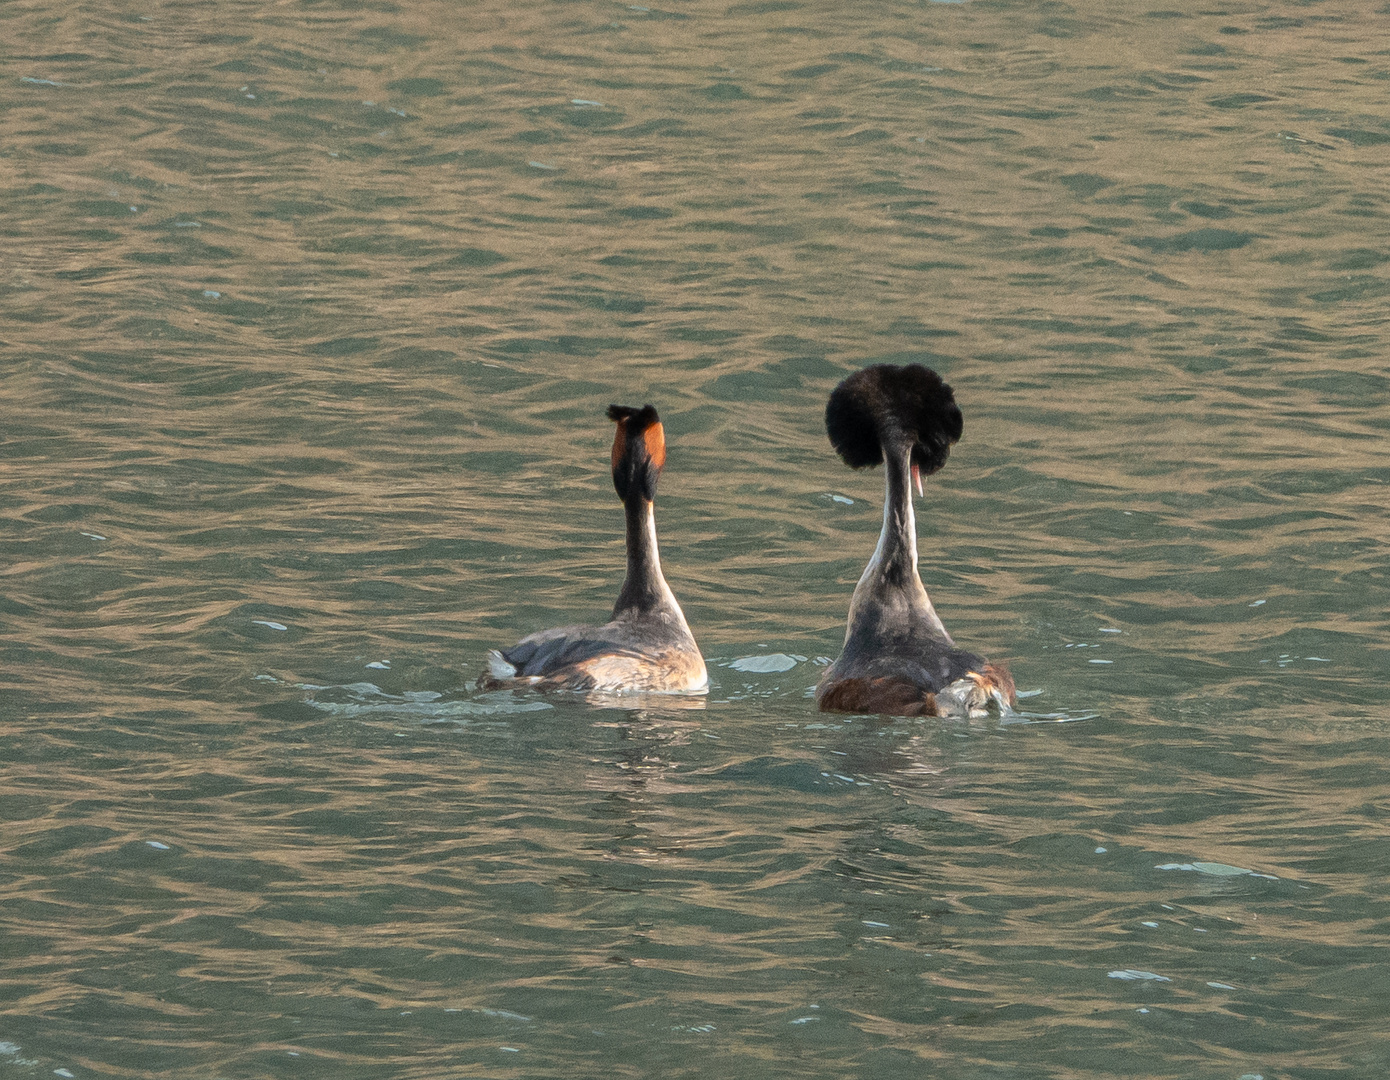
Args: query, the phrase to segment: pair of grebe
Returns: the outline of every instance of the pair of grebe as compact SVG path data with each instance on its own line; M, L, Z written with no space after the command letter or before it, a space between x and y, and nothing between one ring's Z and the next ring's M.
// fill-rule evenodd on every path
M878 544L853 593L843 652L821 677L815 695L822 711L900 715L975 715L1016 704L1014 685L1005 667L957 647L934 610L919 575L912 491L922 494L922 477L940 470L964 426L951 388L926 367L877 365L848 376L831 394L825 414L830 441L846 464L855 469L885 464L886 488L883 525ZM610 621L602 626L571 626L533 633L508 650L488 653L489 672L478 681L483 689L518 687L579 691L703 693L709 684L705 664L680 607L661 573L652 506L666 454L664 432L655 409L613 406L607 414L618 425L612 451L613 482L626 511L627 574Z

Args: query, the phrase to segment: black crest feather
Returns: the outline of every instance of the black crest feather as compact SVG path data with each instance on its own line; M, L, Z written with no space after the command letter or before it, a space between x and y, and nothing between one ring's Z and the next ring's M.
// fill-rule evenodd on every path
M826 409L826 426L830 442L847 465L856 469L878 465L883 461L883 446L906 442L912 443L912 461L924 476L936 472L946 463L951 445L959 440L963 430L963 418L950 387L937 373L919 364L903 366L874 365L846 377L831 394Z
M607 410L607 417L613 421L627 421L626 430L629 438L636 436L654 424L659 422L659 417L654 407L648 403L640 408L614 404L610 404Z

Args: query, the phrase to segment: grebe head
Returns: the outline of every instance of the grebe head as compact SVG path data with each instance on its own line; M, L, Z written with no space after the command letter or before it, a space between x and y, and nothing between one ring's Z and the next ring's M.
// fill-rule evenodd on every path
M881 464L885 449L910 445L912 473L920 491L920 478L938 471L947 461L951 445L960 439L964 422L951 388L933 370L914 363L906 366L874 365L853 374L842 381L831 394L826 409L826 428L833 447L849 467L857 469Z
M625 503L633 496L650 502L654 501L658 478L666 457L664 430L656 410L649 404L639 408L613 404L608 407L607 416L618 424L612 450L612 470L614 485L621 500Z

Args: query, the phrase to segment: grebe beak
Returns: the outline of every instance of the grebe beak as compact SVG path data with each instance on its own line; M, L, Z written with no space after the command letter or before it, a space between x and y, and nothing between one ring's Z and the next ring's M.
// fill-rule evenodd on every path
M917 497L922 497L924 492L922 479L919 467L916 463L911 465L911 479L916 491Z

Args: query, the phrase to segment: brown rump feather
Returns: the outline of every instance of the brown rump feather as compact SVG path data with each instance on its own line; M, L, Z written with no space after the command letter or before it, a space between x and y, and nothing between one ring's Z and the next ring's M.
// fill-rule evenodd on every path
M821 711L902 716L939 716L934 694L907 680L889 676L868 678L862 677L848 678L827 686L818 696Z

